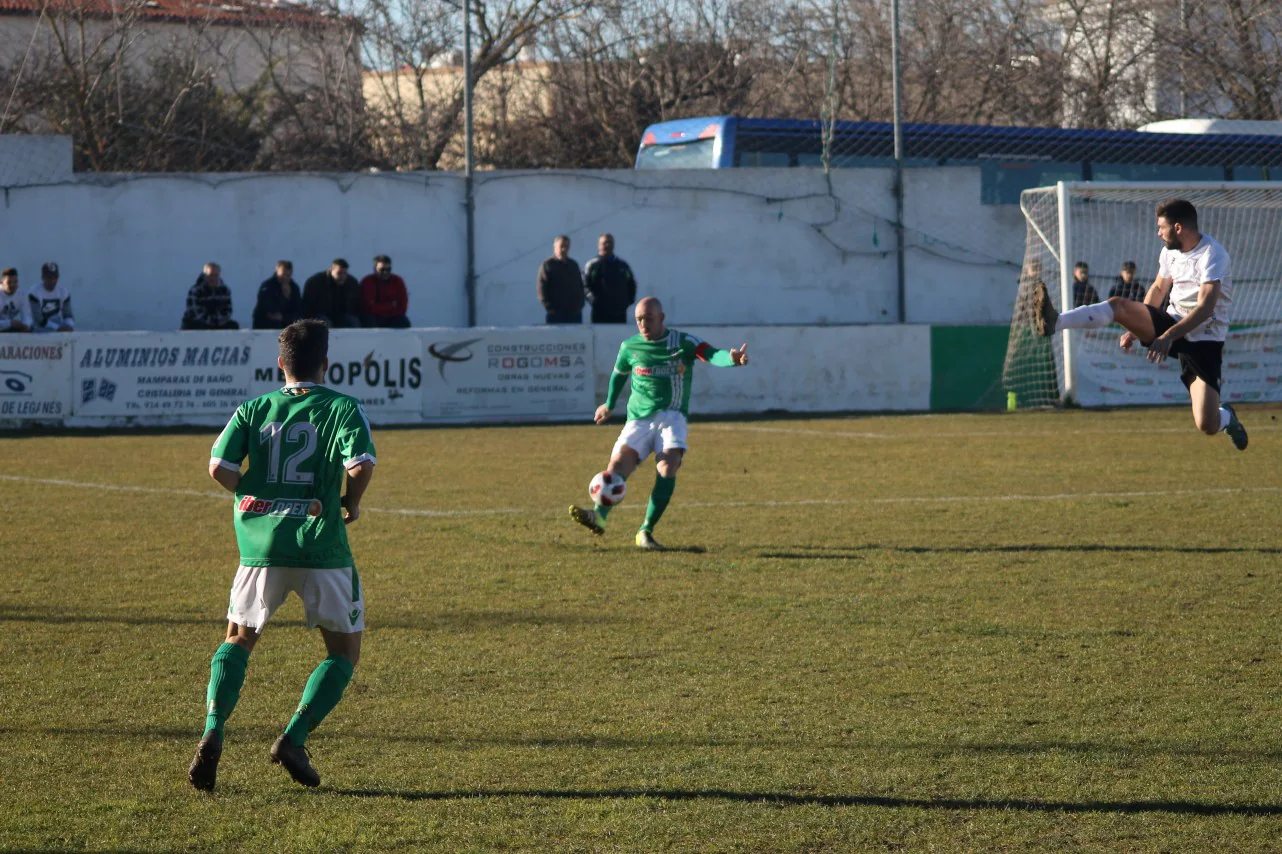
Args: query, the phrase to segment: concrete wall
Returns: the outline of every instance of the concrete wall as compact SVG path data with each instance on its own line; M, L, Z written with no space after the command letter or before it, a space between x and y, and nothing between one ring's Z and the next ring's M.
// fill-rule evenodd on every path
M573 237L572 255L582 263L592 256L599 232L614 232L618 254L632 264L643 293L660 296L675 324L877 324L897 322L898 302L890 172L855 168L831 173L798 169L671 172L498 172L479 176L476 191L477 323L507 326L542 322L534 286L538 265L551 251L552 238L563 231ZM0 213L0 264L18 266L24 288L37 284L40 262L56 259L72 292L80 328L165 330L177 327L187 291L206 260L219 261L233 294L236 319L248 326L257 287L280 257L292 259L300 281L341 254L358 276L370 271L373 254L388 253L410 289L410 316L415 326L464 326L467 321L463 183L451 173L322 175L270 174L236 175L81 176L63 185L10 188ZM958 167L908 171L906 211L907 321L920 324L1008 324L1025 231L1017 206L981 206L978 169Z

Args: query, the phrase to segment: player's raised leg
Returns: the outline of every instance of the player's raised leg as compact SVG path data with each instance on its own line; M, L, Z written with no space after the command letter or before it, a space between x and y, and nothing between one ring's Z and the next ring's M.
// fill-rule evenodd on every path
M1045 284L1038 281L1034 296L1034 323L1040 335L1049 336L1063 329L1080 328L1101 328L1115 322L1132 333L1143 343L1151 342L1158 334L1155 328L1150 307L1144 303L1113 296L1106 300L1077 308L1061 313L1055 309Z
M237 704L243 683L250 654L259 636L254 629L232 622L228 626L226 640L216 651L211 661L210 678L207 689L207 712L205 729L189 769L190 783L199 790L211 791L215 788L218 765L221 757L225 724Z
M576 505L570 505L569 514L573 520L598 535L604 534L607 519L612 507L594 502L593 508L587 508ZM626 481L640 463L641 455L621 438L615 448L606 470Z

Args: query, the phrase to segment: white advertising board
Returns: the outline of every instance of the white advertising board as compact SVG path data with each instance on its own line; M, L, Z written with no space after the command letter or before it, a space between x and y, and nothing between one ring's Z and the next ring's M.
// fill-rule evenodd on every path
M76 333L72 382L72 413L78 418L141 419L145 422L201 423L228 417L249 394L252 332L178 332L174 333Z
M1146 359L1146 349L1136 346L1129 355L1116 346L1118 332L1109 330L1083 330L1077 333L1091 340L1088 344L1094 352L1075 362L1077 401L1083 407L1188 404L1189 395L1180 378L1181 368L1178 358L1172 357L1155 366ZM1231 402L1282 402L1282 326L1264 333L1263 341L1259 329L1230 332L1226 342L1222 366L1222 399ZM1111 353L1099 355L1097 339L1113 345ZM1249 333L1250 341L1242 339Z
M71 413L72 342L66 337L19 335L0 335L0 422L59 421Z
M361 400L373 424L415 423L421 421L423 376L425 371L423 345L419 333L403 330L354 330L338 329L330 332L329 367L325 380L325 385ZM253 345L251 397L270 392L284 385L284 377L277 365L279 350L276 334L259 334Z
M422 416L429 420L505 419L523 417L564 418L589 417L596 407L593 368L593 339L590 326L569 326L508 329L421 330L425 359Z

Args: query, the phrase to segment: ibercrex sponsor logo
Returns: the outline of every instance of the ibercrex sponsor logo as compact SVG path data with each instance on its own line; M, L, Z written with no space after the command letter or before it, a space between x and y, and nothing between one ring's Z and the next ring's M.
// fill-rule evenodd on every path
M1242 362L1227 362L1227 368L1235 370L1254 370L1260 368L1259 363L1250 361L1246 361Z
M323 503L317 499L261 499L251 495L245 495L237 504L237 510L245 514L302 518L320 516L323 511Z
M1118 369L1118 364L1113 362L1091 362L1092 366L1100 370L1113 371Z
M1141 377L1127 377L1123 379L1127 385L1142 386L1153 386L1155 381L1151 378Z

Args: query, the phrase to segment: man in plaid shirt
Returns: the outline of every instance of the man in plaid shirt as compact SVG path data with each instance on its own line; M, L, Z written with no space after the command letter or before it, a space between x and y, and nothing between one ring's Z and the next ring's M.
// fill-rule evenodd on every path
M230 290L221 282L221 267L216 263L211 262L204 265L202 273L188 292L186 306L181 325L182 330L232 330L239 329L239 325L232 319L232 302Z

